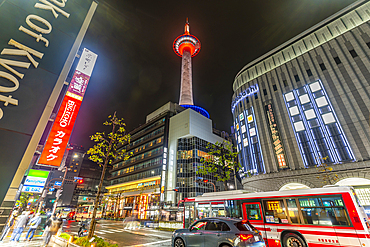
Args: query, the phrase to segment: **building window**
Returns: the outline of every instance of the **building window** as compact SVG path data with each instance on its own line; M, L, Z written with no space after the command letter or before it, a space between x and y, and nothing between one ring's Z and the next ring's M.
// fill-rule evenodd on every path
M325 67L324 63L320 63L319 65L322 71L325 71L326 69L326 65Z
M277 91L277 87L276 84L273 84L273 90L276 91Z
M267 90L265 89L263 89L263 92L266 97L267 94Z
M370 50L370 42L367 42L366 44Z
M295 81L298 82L300 81L300 79L298 75L294 75Z
M306 70L308 77L309 77L313 75L310 69L308 69Z
M354 58L358 56L358 55L354 49L353 49L349 51L352 57Z
M287 85L288 87L287 80L283 80L284 87L287 87Z
M341 59L340 61L339 57L334 57L334 59L337 65L341 64Z

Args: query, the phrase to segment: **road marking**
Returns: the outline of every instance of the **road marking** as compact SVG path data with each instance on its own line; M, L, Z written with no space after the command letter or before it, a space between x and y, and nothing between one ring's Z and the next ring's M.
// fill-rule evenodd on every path
M107 234L105 232L101 232L101 230L99 231L95 230L94 232L100 234Z
M166 238L170 236L159 235L155 234L150 234L146 233L138 232L128 230L124 230L127 232L139 235L146 236L153 236L162 238Z
M110 231L119 232L123 232L125 230L115 229L109 229Z
M114 233L114 232L106 230L98 230L105 233Z
M128 246L126 247L137 247L146 246L150 246L154 244L164 243L167 242L171 241L171 239L167 240L166 240L154 242L143 244Z

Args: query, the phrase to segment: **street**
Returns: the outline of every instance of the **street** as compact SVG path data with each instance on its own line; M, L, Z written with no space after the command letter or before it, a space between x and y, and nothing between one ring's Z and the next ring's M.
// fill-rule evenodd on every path
M101 220L96 226L95 234L96 236L112 240L117 242L119 247L150 246L160 246L162 247L167 246L171 246L171 240L172 232L162 231L156 230L151 228L147 228L132 230L127 230L123 229L123 225L122 221L113 221ZM77 235L78 229L78 222L70 221L65 221L63 228L63 232L71 233Z

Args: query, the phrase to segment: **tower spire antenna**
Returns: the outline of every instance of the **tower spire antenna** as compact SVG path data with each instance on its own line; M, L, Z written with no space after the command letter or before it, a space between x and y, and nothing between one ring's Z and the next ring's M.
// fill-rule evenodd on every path
M186 18L185 29L184 34L186 35L190 35L190 28L188 20L188 18Z

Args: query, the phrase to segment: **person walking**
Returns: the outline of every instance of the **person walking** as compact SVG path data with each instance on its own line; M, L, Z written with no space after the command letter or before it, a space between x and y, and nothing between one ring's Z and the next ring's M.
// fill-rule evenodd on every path
M54 213L52 217L48 220L50 220L50 224L48 232L46 234L44 241L44 246L46 247L50 241L51 237L57 233L61 226L63 222L59 214Z
M31 241L37 228L41 222L41 220L40 213L36 213L36 215L29 221L28 226L29 224L29 229L27 233L25 241L26 240Z
M10 218L9 219L3 230L2 234L0 238L0 241L4 241L3 240L8 234L15 221L15 219L18 214L18 210L17 209L13 211Z
M10 241L15 241L19 242L19 240L24 229L24 228L27 224L29 212L24 211L23 213L22 211L22 215L18 216L14 231L13 232Z

